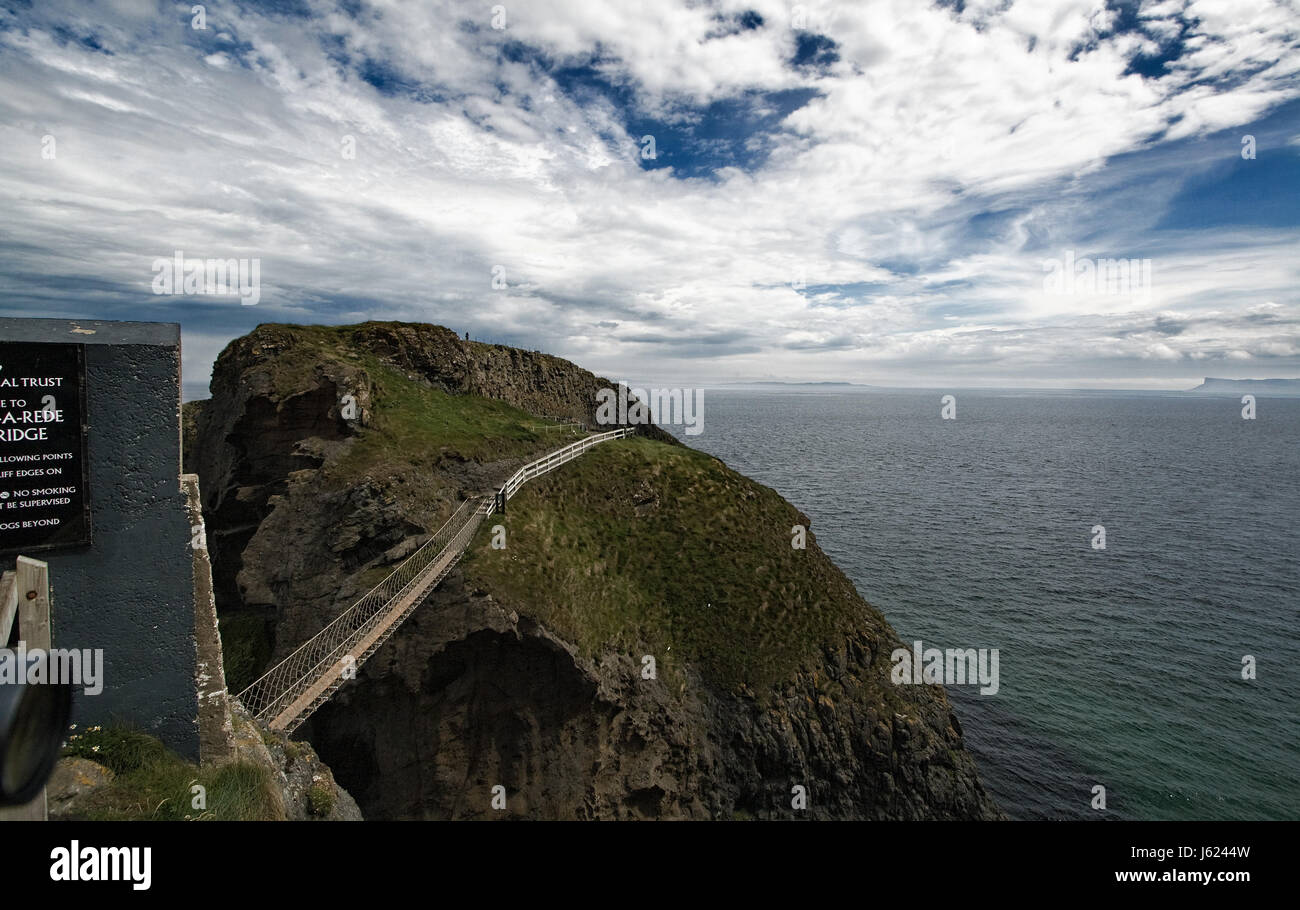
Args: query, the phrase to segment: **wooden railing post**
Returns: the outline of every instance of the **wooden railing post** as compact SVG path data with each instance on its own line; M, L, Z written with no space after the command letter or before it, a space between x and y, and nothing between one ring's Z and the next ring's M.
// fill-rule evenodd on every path
M0 578L0 647L7 647L13 623L17 615L18 605L18 598L16 580L16 572L6 570Z
M0 584L0 632L5 636L0 642L0 646L6 646L16 611L19 630L18 637L29 651L39 649L48 652L51 647L50 597L48 563L21 556L16 559L16 571L4 573L4 580ZM26 805L0 809L0 821L44 821L48 819L46 790L42 788L41 793Z

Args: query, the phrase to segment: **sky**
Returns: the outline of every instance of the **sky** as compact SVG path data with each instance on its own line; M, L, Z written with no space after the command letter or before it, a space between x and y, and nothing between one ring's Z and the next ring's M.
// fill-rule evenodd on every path
M0 0L0 315L180 322L187 397L203 396L214 358L228 342L264 322L341 324L376 319L440 323L477 339L556 353L600 374L681 387L743 381L844 381L888 386L969 387L1190 388L1204 377L1300 377L1300 5L1294 0L1023 0L820 2L701 0L454 2L208 2ZM245 260L250 294L209 294L165 279L177 254L186 260Z

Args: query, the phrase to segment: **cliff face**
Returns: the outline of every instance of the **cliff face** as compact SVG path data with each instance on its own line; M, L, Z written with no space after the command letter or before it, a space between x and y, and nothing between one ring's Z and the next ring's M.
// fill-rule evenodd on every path
M806 552L789 547L791 524L808 521L774 493L657 434L609 445L525 487L501 522L510 539L504 551L491 548L486 526L463 563L302 730L369 818L663 818L668 817L995 818L942 688L890 685L888 657L897 636L810 539ZM568 441L576 431L537 415L591 419L604 380L554 357L464 342L437 326L370 324L336 329L266 326L232 344L216 362L212 399L196 409L187 462L201 476L226 652L237 656L232 691L322 627L435 529L465 494L491 489L523 462ZM794 810L795 786L806 791L807 809Z
M822 653L817 669L800 669L762 705L749 694L723 691L689 668L676 686L644 680L638 653L611 653L594 660L490 593L469 589L458 572L445 582L386 647L301 729L371 818L484 819L507 817L558 819L995 819L1001 815L981 786L955 717L941 692L926 687L895 699L844 696L888 662L888 652L866 632ZM492 808L493 787L501 785L508 797L504 812ZM807 793L807 811L794 811L795 785Z

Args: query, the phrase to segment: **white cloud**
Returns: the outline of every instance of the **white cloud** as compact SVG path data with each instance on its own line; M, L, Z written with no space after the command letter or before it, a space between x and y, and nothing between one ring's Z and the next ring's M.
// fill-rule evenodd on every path
M201 380L219 343L265 320L426 319L551 349L609 373L715 379L784 376L922 381L939 369L967 378L1064 376L1100 384L1182 363L1248 354L1295 370L1294 326L1300 318L1293 228L1155 234L1158 217L1190 172L1237 157L1238 148L1188 150L1157 165L1158 143L1248 124L1300 94L1295 37L1280 3L1189 3L1187 51L1158 80L1124 73L1134 52L1174 37L1181 3L1144 4L1144 34L1109 35L1114 18L1099 1L967 3L964 13L905 0L808 4L815 28L835 42L839 60L823 71L790 67L797 40L785 1L619 4L546 0L508 7L508 28L492 30L490 7L391 1L353 17L338 9L306 21L210 3L208 32L189 30L188 9L91 21L77 6L48 6L33 21L0 20L0 202L8 215L0 264L11 312L181 320L187 331L187 380ZM588 62L637 97L643 115L683 123L711 101L806 86L821 94L791 116L762 169L721 171L715 180L683 180L638 166L639 142L612 103L574 97L538 69L501 51L508 39L572 64ZM264 290L258 307L148 296L149 262L178 248L193 255L262 258ZM1041 261L1068 248L1087 256L1152 256L1157 277L1148 299L1043 293ZM379 92L358 74L367 61L410 83L419 98ZM722 34L749 8L763 16L764 27ZM1172 308L1190 325L1174 335L1155 323ZM71 35L94 35L111 55L56 35L61 23ZM504 267L509 291L491 289L492 267ZM57 138L57 159L41 158L43 135ZM73 297L49 279L82 279Z

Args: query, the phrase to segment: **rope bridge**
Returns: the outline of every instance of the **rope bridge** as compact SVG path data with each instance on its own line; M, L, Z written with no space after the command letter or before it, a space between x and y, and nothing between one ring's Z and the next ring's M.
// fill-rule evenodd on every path
M274 730L291 733L337 690L388 638L457 564L485 519L496 512L504 512L506 503L524 483L582 455L593 446L633 434L636 428L622 428L585 438L524 466L507 480L497 493L465 500L442 527L370 591L237 696L247 710Z

